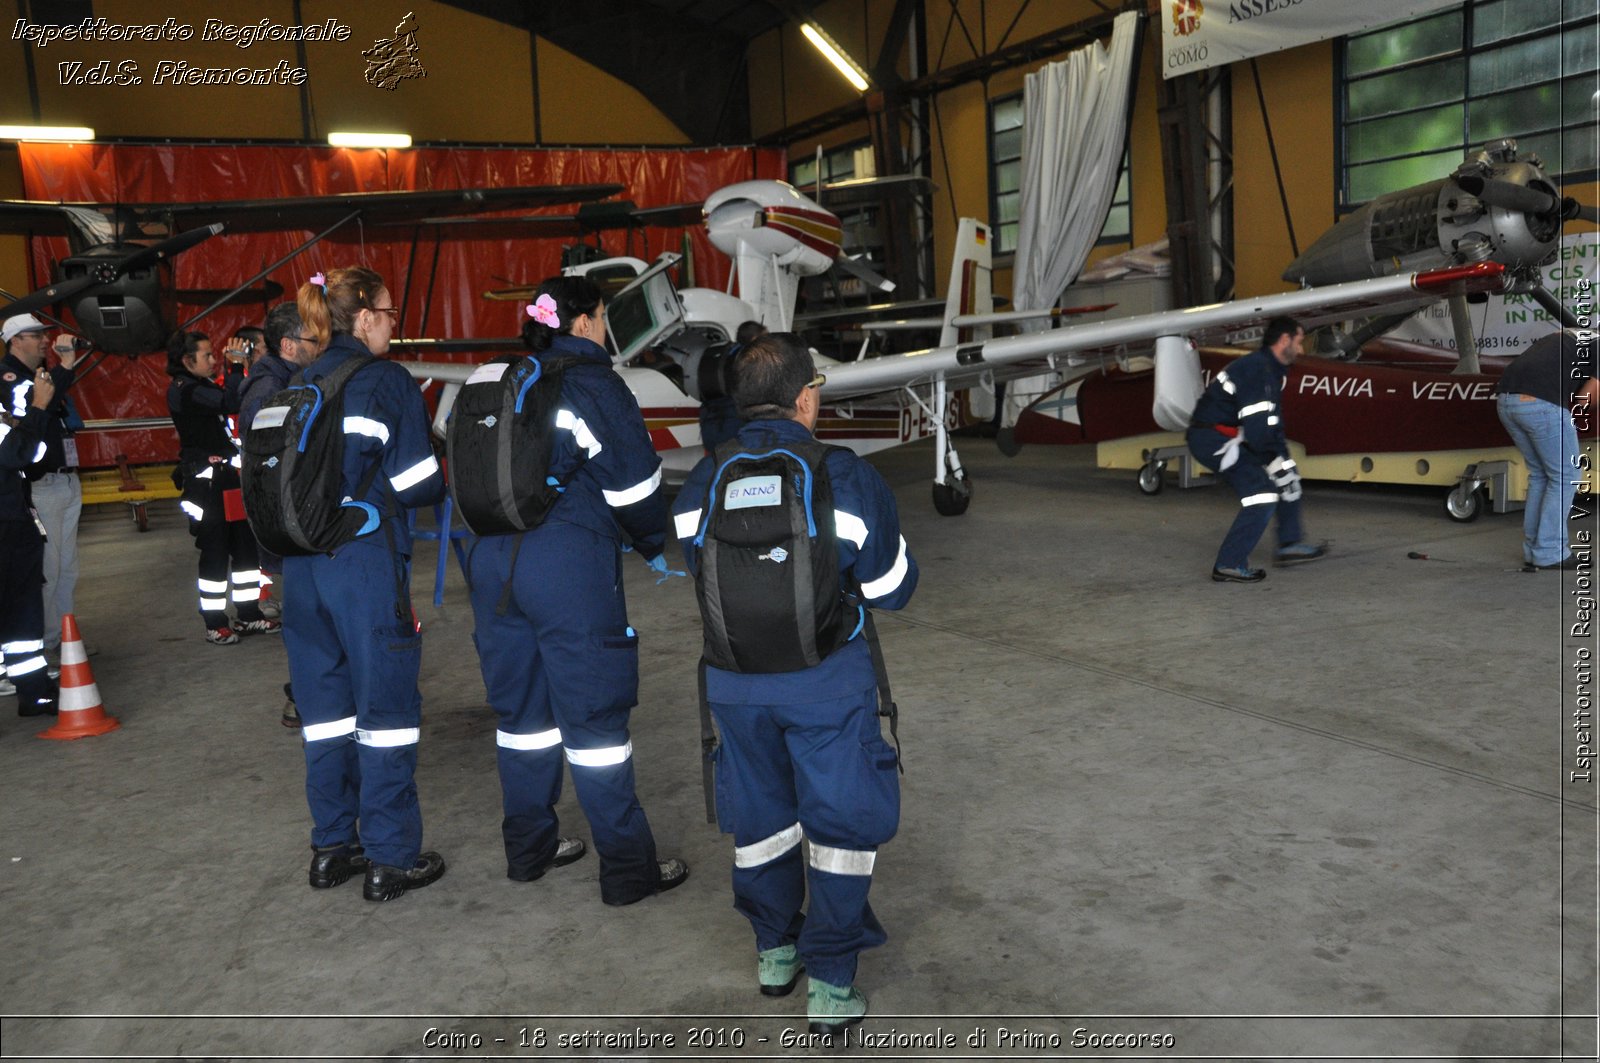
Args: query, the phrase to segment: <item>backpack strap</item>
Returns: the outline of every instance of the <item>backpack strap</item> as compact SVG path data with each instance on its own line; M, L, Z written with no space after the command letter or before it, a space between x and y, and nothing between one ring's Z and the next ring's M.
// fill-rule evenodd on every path
M708 824L717 824L714 782L714 763L720 744L710 709L707 693L707 661L702 656L697 670L698 678L702 759L702 786Z
M878 715L888 719L891 738L897 757L897 767L901 776L905 774L900 743L898 737L898 707L892 696L887 670L872 614L872 610L861 603L863 622L863 636L867 641L875 675L878 697Z
M508 577L502 589L496 608L496 615L503 617L508 609L514 587L515 571L519 555L526 535L526 531L518 533L513 548L508 568Z

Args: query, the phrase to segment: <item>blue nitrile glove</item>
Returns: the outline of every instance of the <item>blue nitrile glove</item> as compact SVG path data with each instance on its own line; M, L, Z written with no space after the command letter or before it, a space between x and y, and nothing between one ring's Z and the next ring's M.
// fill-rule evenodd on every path
M668 568L664 553L646 562L649 568L659 574L660 578L656 581L656 585L661 585L674 576L687 578L687 572L682 570L673 570Z

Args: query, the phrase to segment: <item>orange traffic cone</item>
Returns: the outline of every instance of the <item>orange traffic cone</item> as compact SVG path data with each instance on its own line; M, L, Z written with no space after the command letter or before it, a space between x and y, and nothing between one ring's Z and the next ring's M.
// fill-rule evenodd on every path
M120 727L119 721L105 713L74 615L63 615L60 657L61 671L59 686L59 720L54 726L37 734L38 738L69 740L104 734Z

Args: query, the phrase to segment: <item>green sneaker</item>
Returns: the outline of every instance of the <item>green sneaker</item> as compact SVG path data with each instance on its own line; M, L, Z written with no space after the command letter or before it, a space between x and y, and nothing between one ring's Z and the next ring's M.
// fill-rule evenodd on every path
M812 977L808 985L808 1007L809 1031L814 1034L838 1035L847 1027L859 1023L867 1013L867 999L861 991L851 986L835 986Z
M761 995L775 997L787 996L792 992L804 967L793 943L758 952L758 978Z

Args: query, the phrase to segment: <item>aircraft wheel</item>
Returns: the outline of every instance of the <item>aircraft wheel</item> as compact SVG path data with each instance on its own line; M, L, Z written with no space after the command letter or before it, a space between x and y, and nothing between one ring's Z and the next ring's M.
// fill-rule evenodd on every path
M146 507L144 503L137 503L130 506L137 531L141 533L148 532L149 528L148 517Z
M1022 451L1022 444L1016 439L1015 427L1003 427L998 430L996 437L996 444L1000 452L1007 457L1015 457Z
M1161 493L1165 485L1165 461L1150 461L1143 465L1138 472L1137 480L1140 491L1147 496L1152 496Z
M1483 507L1483 493L1476 484L1462 483L1451 489L1445 500L1446 514L1451 520L1464 523L1474 521L1481 515Z
M972 495L972 482L968 477L962 475L945 484L936 483L932 484L932 497L935 508L941 516L956 516L964 514L969 507Z

